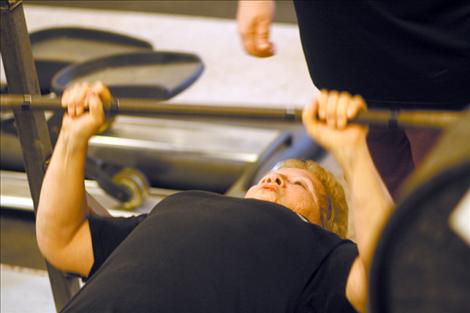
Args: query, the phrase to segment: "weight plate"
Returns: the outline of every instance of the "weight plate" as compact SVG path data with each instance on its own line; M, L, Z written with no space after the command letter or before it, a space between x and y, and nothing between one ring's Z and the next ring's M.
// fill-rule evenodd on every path
M123 186L128 189L131 193L131 198L127 201L122 204L121 209L130 211L135 209L141 206L147 197L149 192L149 184L147 180L143 174L139 171L135 169L131 168L124 168L113 176L112 180L116 185Z
M397 207L385 229L379 242L371 271L370 294L372 312L389 313L439 313L443 312L456 313L470 312L470 247L466 241L449 226L449 219L460 201L470 188L470 161L448 169L423 185Z

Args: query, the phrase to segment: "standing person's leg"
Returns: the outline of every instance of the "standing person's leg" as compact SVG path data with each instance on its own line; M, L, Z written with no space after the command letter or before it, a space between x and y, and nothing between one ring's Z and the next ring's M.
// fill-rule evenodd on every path
M410 143L412 154L413 160L415 167L419 167L419 166L433 147L440 137L442 133L442 129L420 128L406 128L405 131L407 136Z
M392 129L387 127L371 126L369 132L367 139L369 149L375 164L382 178L394 199L397 197L399 188L403 182L414 170L414 166L410 144L404 130L398 128Z

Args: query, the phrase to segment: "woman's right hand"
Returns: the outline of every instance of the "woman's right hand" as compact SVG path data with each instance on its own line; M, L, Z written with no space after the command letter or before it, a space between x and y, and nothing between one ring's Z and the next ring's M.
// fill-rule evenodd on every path
M62 132L66 132L72 138L81 142L86 142L94 135L95 135L105 122L106 118L102 104L111 102L112 96L108 88L102 82L98 81L91 85L85 82L75 84L66 88L62 97L62 107L66 108L62 124Z

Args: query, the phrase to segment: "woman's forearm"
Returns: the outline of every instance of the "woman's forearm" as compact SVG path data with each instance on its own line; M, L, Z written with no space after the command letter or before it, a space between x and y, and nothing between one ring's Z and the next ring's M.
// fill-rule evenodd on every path
M89 212L85 199L84 179L84 175L87 145L87 141L74 138L65 132L61 132L55 148L48 168L43 181L37 213L36 227L38 243L42 252L46 253L52 249L60 249L69 243L72 239L74 235L85 220Z
M354 151L337 156L343 168L347 182L351 192L353 223L357 242L359 250L360 258L364 263L366 270L369 269L377 241L382 229L392 210L393 205L393 201L379 174L376 169L368 149L365 140L355 147Z

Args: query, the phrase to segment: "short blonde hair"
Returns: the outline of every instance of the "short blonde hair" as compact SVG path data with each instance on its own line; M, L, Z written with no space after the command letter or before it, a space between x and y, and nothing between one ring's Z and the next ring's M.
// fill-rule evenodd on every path
M316 178L317 182L314 182L320 207L320 218L321 226L326 229L337 234L340 238L346 238L348 230L348 208L343 187L341 185L331 173L312 160L304 160L291 159L282 161L276 165L276 169L283 168L300 168L308 171Z

